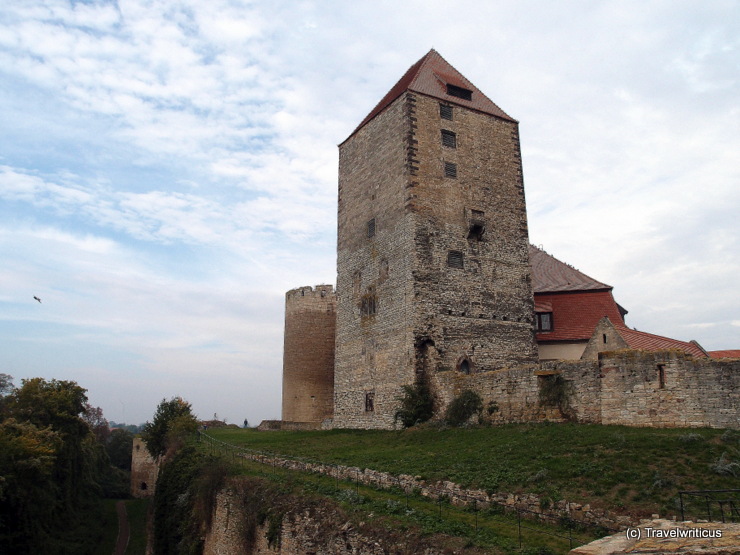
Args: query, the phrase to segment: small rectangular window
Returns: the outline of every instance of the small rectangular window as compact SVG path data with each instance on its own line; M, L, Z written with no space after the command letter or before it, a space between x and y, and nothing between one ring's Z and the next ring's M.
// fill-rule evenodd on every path
M552 323L552 312L548 313L537 313L536 317L537 319L537 331L544 332L552 331L553 328Z
M449 120L453 120L453 109L452 105L442 104L440 104L440 117L443 119Z
M441 135L443 147L444 146L452 148L456 148L456 135L454 132L447 130L441 130Z
M374 237L376 229L376 222L374 217L373 219L369 220L367 224L367 237L369 238Z
M377 306L377 298L374 286L369 286L366 293L362 296L360 306L361 316L371 316L376 314Z
M468 101L472 100L472 92L471 90L456 86L451 84L447 84L447 94L451 96L457 97Z
M456 178L457 176L457 165L454 163L449 162L445 162L444 165L444 171L445 177L452 178Z
M464 268L464 262L463 253L460 251L450 250L452 251L448 251L447 265L453 268L457 268L461 269Z
M658 364L657 366L658 372L659 384L659 388L661 389L665 388L666 383L665 368L665 364Z
M374 412L374 392L367 392L365 395L365 411L368 412Z

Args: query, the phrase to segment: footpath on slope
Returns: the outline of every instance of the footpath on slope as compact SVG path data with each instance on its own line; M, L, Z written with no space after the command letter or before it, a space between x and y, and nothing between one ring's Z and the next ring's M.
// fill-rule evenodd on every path
M130 534L130 529L125 502L126 501L120 500L116 502L116 509L118 517L118 535L116 545L112 555L124 555L128 545Z

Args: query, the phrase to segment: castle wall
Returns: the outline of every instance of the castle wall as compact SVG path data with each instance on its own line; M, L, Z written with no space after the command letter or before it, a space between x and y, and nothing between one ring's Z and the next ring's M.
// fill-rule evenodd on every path
M413 339L410 312L412 304L412 223L406 210L409 171L413 164L413 126L410 100L405 93L339 147L337 327L334 423L335 427L384 428L392 426L400 384L413 382Z
M432 384L440 415L454 398L467 388L481 395L484 404L483 418L493 423L532 422L547 420L571 420L576 422L649 427L691 427L740 428L740 360L695 359L679 351L648 351L623 350L602 353L597 361L548 361L539 364L468 375L452 371L441 372L433 376Z
M133 441L131 473L131 495L135 498L144 498L153 497L156 489L156 484L159 468L159 463L150 454L143 440L139 437L135 437Z
M693 427L740 428L740 359L715 360L693 358L680 351L660 351L652 352L628 350L600 353L599 362L602 377L601 394L601 423L656 427Z
M452 105L452 120L440 118L440 99L415 94L415 115L417 119L418 167L413 189L413 210L415 222L414 315L416 344L425 343L436 359L435 370L455 370L465 359L470 367L480 372L537 361L533 327L533 301L528 254L528 237L517 123ZM443 131L455 133L456 148L444 145L440 137ZM457 176L453 179L445 174L444 163L456 163ZM462 267L450 266L450 252L462 254Z
M292 290L286 293L283 377L282 420L290 422L320 422L332 416L333 407L334 354L335 342L336 296L331 285L318 285L314 287L303 287Z
M402 386L435 372L463 368L484 371L536 361L527 228L517 124L455 105L452 120L440 119L440 100L407 91L340 146L339 197L337 334L334 425L338 427L391 428ZM443 145L442 130L456 134L456 148ZM445 162L457 164L457 177L445 176ZM373 234L367 231L372 220Z

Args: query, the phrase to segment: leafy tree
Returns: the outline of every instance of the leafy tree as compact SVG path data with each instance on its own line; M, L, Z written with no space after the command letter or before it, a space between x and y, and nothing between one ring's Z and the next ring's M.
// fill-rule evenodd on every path
M76 534L88 521L90 514L99 513L100 485L108 464L104 449L96 440L87 422L82 418L87 406L86 390L74 382L34 378L22 381L22 386L3 398L4 407L0 424L0 474L2 486L0 509L0 552L56 553L67 552L85 553L90 551L90 544L95 542L94 529L89 529L86 535Z
M122 470L131 471L131 464L134 434L126 429L113 429L106 442L105 446L111 465Z
M481 397L475 392L471 390L465 390L448 405L445 415L445 419L448 424L452 426L462 426L468 422L472 416L476 414L480 415L483 409L483 405Z
M428 386L422 381L412 385L403 385L403 394L399 399L401 405L395 414L395 422L400 421L403 427L407 428L425 422L432 418L434 401Z
M192 413L191 404L179 397L174 397L169 401L163 399L158 406L152 422L147 422L141 434L149 452L155 458L162 456L171 448L175 448L182 443L185 437L194 433L197 429L198 424L196 418Z

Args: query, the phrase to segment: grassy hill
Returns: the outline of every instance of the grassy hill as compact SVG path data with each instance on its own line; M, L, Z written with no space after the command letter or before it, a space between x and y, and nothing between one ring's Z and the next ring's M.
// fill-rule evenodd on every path
M534 493L554 501L565 499L631 515L649 515L653 513L670 516L678 514L677 494L679 490L740 489L740 432L709 429L656 429L574 424L527 424L485 428L458 429L429 427L399 431L373 431L341 430L314 432L259 432L255 430L229 429L209 430L209 434L225 442L251 449L400 474L410 474L428 480L446 480L492 492Z

